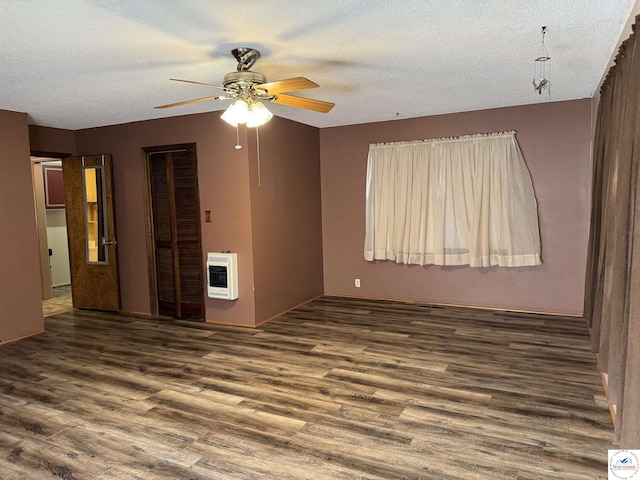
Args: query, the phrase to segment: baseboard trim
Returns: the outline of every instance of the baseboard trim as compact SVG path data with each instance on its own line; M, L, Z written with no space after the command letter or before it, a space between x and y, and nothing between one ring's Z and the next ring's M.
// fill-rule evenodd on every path
M253 325L247 324L241 324L228 322L224 322L213 320L206 320L205 323L215 324L219 325L230 326L234 326L248 328L258 328L264 325L269 322L274 320L283 315L284 315L297 308L324 296L322 294L307 300L288 309L270 317L257 323Z
M583 318L583 314L577 314L553 312L518 309L483 306L468 305L421 301L379 297L374 297L334 294L324 294L325 297L348 298L367 300L376 300L402 303L429 306L446 307L467 308L485 310L491 310L505 312L521 313L532 314L578 318Z
M37 335L42 335L40 334L46 333L46 329L41 331L22 336L14 338L8 340L4 340L0 339L0 346L23 340Z
M256 323L256 328L261 326L269 322L298 308L315 300L324 296L322 294L307 300L280 313L262 321L257 324Z
M601 380L603 388L605 394L605 398L608 398L608 381L606 373L599 371L599 373ZM612 422L615 426L616 412L616 406L612 404L607 402L609 409Z

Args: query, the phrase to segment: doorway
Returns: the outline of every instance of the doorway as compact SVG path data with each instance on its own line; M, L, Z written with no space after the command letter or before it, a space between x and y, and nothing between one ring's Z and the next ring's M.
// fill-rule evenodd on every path
M151 312L176 317L195 319L204 319L204 290L199 197L196 148L195 144L180 144L167 146L151 147L143 149L143 170L147 185L145 197L151 306Z
M64 195L62 164L61 158L67 155L59 155L52 154L45 156L31 156L32 174L39 244L41 272L43 307L44 317L72 310L70 266Z
M51 154L45 156L32 153L32 174L40 249L42 287L43 295L43 312L45 316L78 308L118 311L120 307L114 213L114 204L111 155L103 155L75 157ZM55 229L56 243L52 243L47 230ZM59 272L54 271L62 263L65 271L61 281ZM58 260L64 256L64 263Z

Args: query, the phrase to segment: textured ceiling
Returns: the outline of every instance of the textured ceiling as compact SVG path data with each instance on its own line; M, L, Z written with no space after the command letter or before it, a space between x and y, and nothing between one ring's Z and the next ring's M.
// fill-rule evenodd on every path
M319 84L320 88L294 94L334 102L336 106L328 115L268 103L273 114L318 127L326 127L489 108L591 97L604 73L635 0L224 0L0 0L0 109L28 112L31 124L76 129L225 109L228 101L211 101L163 110L153 110L153 106L217 94L214 88L168 81L175 77L220 85L224 74L235 71L236 63L229 50L242 46L257 48L263 55L252 69L266 75L268 82L303 75ZM547 26L546 44L551 59L551 97L533 92L533 60L539 50L542 25Z

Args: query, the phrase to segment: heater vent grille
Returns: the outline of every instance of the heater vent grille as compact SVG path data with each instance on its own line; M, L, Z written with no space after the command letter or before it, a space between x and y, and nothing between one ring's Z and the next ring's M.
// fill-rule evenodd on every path
M207 292L209 297L219 299L234 300L238 298L237 260L237 253L227 253L214 252L208 253L207 260Z

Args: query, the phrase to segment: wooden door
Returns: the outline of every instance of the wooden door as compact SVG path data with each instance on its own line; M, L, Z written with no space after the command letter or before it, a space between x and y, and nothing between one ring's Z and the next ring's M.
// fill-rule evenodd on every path
M195 144L160 147L161 151L146 148L150 190L150 204L152 212L153 247L155 263L156 293L158 312L165 315L188 318L204 318L204 293L199 200L196 151Z
M112 173L112 160L110 155L71 157L63 159L63 170L67 226L69 245L73 307L80 308L117 311L121 308L119 290Z

